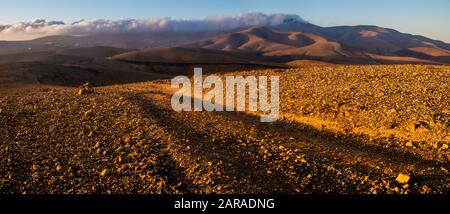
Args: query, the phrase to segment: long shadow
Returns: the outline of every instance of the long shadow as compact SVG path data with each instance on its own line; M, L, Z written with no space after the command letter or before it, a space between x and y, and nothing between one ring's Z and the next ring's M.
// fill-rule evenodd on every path
M362 134L358 135L352 135L340 134L326 129L319 130L313 126L295 121L280 120L273 123L261 123L259 116L249 114L245 112L210 112L212 113L223 116L227 118L243 122L248 126L256 125L257 130L271 133L275 133L289 137L295 137L299 140L303 140L311 144L311 139L314 139L314 143L319 147L344 149L345 150L354 152L358 154L370 155L373 159L379 159L393 163L408 165L417 165L427 167L450 167L450 163L444 163L436 161L425 159L409 151L396 147L384 148L381 142L383 139L371 141L368 136ZM156 92L146 92L140 95L150 94ZM192 98L194 99L200 101L196 98Z
M419 165L427 167L449 167L450 164L425 159L410 152L395 147L385 148L376 141L369 143L368 142L369 137L362 135L350 135L340 134L327 130L320 130L310 125L298 122L282 120L274 123L259 123L260 117L241 112L214 112L217 114L223 115L229 118L245 122L247 124L255 124L258 130L263 130L267 132L277 133L291 137L296 137L296 139L307 141L314 138L314 143L330 148L344 149L348 151L352 151L361 154L369 155L373 158L400 164L409 165Z
M247 126L256 125L256 131L268 133L276 133L290 137L295 137L303 143L308 145L315 144L312 149L307 147L308 155L319 161L324 157L328 158L334 154L326 151L322 148L327 148L331 151L336 148L341 150L352 152L346 157L355 158L359 155L363 155L364 159L371 158L381 168L375 168L362 162L352 163L332 163L334 165L345 168L351 168L366 175L377 178L386 178L383 166L392 167L399 172L403 172L412 166L415 166L415 171L422 171L411 179L411 182L422 183L444 186L448 184L448 175L441 170L441 168L450 169L450 164L431 160L427 160L408 151L400 150L400 148L389 148L387 149L380 145L376 145L376 142L369 144L365 143L368 137L362 135L356 136L351 136L340 134L325 130L319 130L310 125L297 122L287 121L280 121L273 123L260 123L260 117L241 112L215 112L215 114L223 115L225 118L241 121ZM293 149L298 148L298 140L294 143L290 143ZM312 182L305 188L311 188L316 184ZM329 179L327 186L333 185L333 180ZM423 173L422 169L429 171ZM341 185L338 181L335 185ZM316 181L323 184L321 180ZM325 173L327 169L322 169ZM310 139L314 139L313 143Z
M434 169L427 173L418 175L414 180L420 183L430 183L446 185L444 180L448 178L443 172L439 170L441 167L448 168L450 164L425 159L410 152L395 148L388 149L374 143L366 143L367 137L362 135L352 136L341 134L337 134L331 131L317 129L307 124L296 122L282 120L274 123L260 123L260 117L242 112L211 112L214 114L222 116L227 119L236 121L243 122L246 127L255 127L257 133L272 133L280 135L287 138L294 137L302 142L289 143L283 144L295 148L297 143L308 145L312 145L312 148L306 148L307 153L316 160L321 161L321 157L329 157L333 155L327 152L337 149L345 153L347 157L354 158L358 156L362 156L364 160L374 160L376 166L380 166L380 168L375 168L362 163L333 163L333 165L355 169L359 172L377 178L387 177L383 171L383 166L394 167L394 170L403 170L412 166L419 167L423 169ZM217 157L211 155L213 151L208 150L212 144L209 137L205 138L205 133L201 133L194 131L191 125L169 116L174 114L169 108L165 109L151 102L151 100L144 98L145 95L156 94L162 94L159 92L145 92L132 97L137 104L162 126L167 131L180 138L187 137L192 142L199 142L191 145L198 151L204 151L194 154L203 156L209 159L217 159ZM288 178L283 175L277 175L279 180L274 180L263 173L258 173L255 177L261 176L260 181L252 180L255 185L259 186L267 192L273 192L273 184L277 184L282 190L290 187L291 183ZM239 160L232 160L242 162L240 171L245 174L251 171L255 171L254 160L249 157L244 157ZM224 157L234 157L238 151L230 152L229 148L236 139L226 139L227 143L219 146ZM339 181L333 179L333 175L327 175L327 185L332 189L333 184L340 185ZM189 130L189 136L184 136L183 133L177 133L177 130ZM227 171L234 171L236 166L231 166L225 169ZM259 171L269 167L269 165L264 165ZM327 174L326 169L318 169L320 170ZM310 187L314 186L314 182L309 185ZM314 181L323 184L323 181Z
M253 186L257 187L256 193L285 193L292 192L294 185L285 175L278 173L269 176L266 173L270 166L260 162L255 166L256 159L245 155L239 155L238 151L233 150L233 143L237 143L236 139L228 138L224 140L225 143L212 142L209 133L205 133L194 130L189 124L170 116L170 112L151 102L151 101L140 96L133 96L132 100L145 112L147 116L156 121L164 130L180 139L189 139L191 149L190 152L195 156L202 157L208 160L220 160L226 163L234 163L231 165L223 164L224 173L231 181L224 177L213 180L217 184L221 184L224 186L234 183L242 186L231 191L244 193L255 190L245 188ZM234 178L247 178L248 183L244 186ZM213 144L216 148L215 152L211 147ZM220 151L220 156L217 156L217 151ZM239 166L235 166L238 162Z

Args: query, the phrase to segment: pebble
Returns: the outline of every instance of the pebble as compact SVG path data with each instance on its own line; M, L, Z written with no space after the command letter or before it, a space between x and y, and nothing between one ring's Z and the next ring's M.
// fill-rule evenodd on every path
M108 169L104 169L100 174L100 176L105 177L109 175L109 170Z
M77 95L80 96L92 94L94 93L94 88L88 83L87 83L82 86L80 86L79 91L78 89Z
M97 142L94 148L98 149L99 147L100 149L101 143L100 142Z
M399 184L408 184L409 180L410 180L410 176L405 174L400 173L397 177L396 180Z
M84 113L84 117L88 117L92 115L92 110L89 110Z
M127 137L123 137L125 138L123 139L124 143L130 143L131 142L131 138L129 136L125 136Z
M406 143L405 146L408 147L413 147L413 143L410 141Z
M35 171L39 170L40 167L36 164L33 164L31 168L34 172Z
M35 180L35 182L39 180L40 178L41 177L39 172L36 172L32 174L32 178L34 182Z
M61 171L62 168L61 165L57 164L55 169L56 169L57 172Z

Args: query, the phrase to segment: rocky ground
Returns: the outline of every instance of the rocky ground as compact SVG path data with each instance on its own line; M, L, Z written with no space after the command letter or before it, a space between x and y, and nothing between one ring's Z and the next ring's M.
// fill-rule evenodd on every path
M167 82L151 82L103 87L92 89L87 85L82 89L45 86L0 86L0 193L253 193L448 193L450 189L449 171L449 95L450 67L406 66L314 66L291 70L263 70L242 72L238 74L280 74L282 120L271 124L259 123L259 117L245 113L191 112L175 113L170 106L171 90Z

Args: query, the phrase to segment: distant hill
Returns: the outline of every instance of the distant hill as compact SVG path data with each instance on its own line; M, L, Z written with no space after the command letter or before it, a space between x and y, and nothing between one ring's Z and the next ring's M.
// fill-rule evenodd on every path
M111 57L111 59L137 62L160 63L165 63L174 64L178 63L203 64L265 64L264 58L256 56L257 55L238 53L212 49L196 48L177 47L175 48L169 48L149 49L124 53Z
M105 58L128 52L133 50L127 49L117 48L104 46L101 46L97 47L80 48L70 49L65 49L57 52L58 54L84 57L97 58Z
M60 52L44 52L22 53L0 56L0 84L16 83L29 84L42 84L68 86L78 86L87 82L97 85L107 85L123 83L138 82L170 78L170 76L153 72L146 67L112 60L104 59L104 56L109 56L115 53L120 53L120 49L115 49L100 47L95 48L79 49L72 49Z
M423 37L400 33L394 30L369 26L323 28L308 24L302 24L298 26L287 26L276 28L259 27L255 28L251 28L241 31L219 36L214 38L188 45L187 47L214 49L226 51L234 51L257 54L269 57L278 57L281 61L304 60L317 60L338 63L437 63L450 63L450 46L445 43L428 39ZM302 28L305 25L308 27Z
M450 63L450 44L421 36L402 33L395 30L376 26L351 26L323 27L303 22L287 22L278 26L268 27L251 27L219 32L155 32L108 34L99 34L80 36L50 36L28 41L0 41L0 55L20 53L50 52L59 52L64 55L67 49L85 51L85 53L71 54L69 55L78 55L93 54L103 52L100 56L107 56L110 52L114 55L120 54L127 50L141 50L156 49L156 51L164 51L163 48L180 47L195 49L206 49L237 53L246 54L250 57L261 56L273 62L288 62L296 60L314 60L335 63L360 63L364 64L405 63ZM83 48L92 48L96 47L93 53Z
M249 27L223 32L176 32L108 34L79 36L51 36L28 41L0 41L0 83L33 83L75 86L88 82L98 85L104 85L161 79L165 79L182 74L191 74L194 67L202 66L206 72L219 72L274 67L278 68L317 65L325 65L329 63L348 64L450 64L450 44L420 36L402 33L392 29L373 26L354 26L322 27L302 22L288 22L281 25L272 27Z
M367 63L371 63L371 58L348 49L337 42L329 40L316 34L300 32L292 32L276 30L264 27L251 28L238 32L217 37L212 39L189 45L187 47L223 50L224 51L233 51L237 52L255 54L283 61L288 61L300 59L320 60L334 62L338 62L359 63L357 62Z
M187 32L183 33L167 32L144 32L140 33L107 34L99 34L80 36L50 36L27 41L0 41L0 55L16 53L31 52L54 51L67 49L95 47L100 46L124 49L139 49L165 47L176 46L187 44L219 35L224 32Z
M147 49L139 51L135 51L117 55L110 58L112 60L121 61L141 65L145 65L151 68L154 72L174 75L181 74L191 74L194 67L203 67L206 72L218 72L238 70L268 67L281 67L285 65L270 61L271 59L252 54L218 50L199 48L176 47L174 48L169 48Z

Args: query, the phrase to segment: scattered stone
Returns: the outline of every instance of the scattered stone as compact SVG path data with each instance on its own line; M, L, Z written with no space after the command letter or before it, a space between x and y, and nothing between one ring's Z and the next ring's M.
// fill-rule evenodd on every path
M31 168L33 171L38 171L40 167L36 164L33 164Z
M92 94L94 93L94 88L89 84L91 83L87 83L79 87L79 89L77 93L78 96L80 96Z
M405 174L400 173L397 177L396 180L399 184L408 184L409 180L410 180L410 176Z
M126 142L127 144L131 142L131 138L129 136L126 136L126 138L125 136L123 140L125 144Z
M101 147L101 143L99 142L96 143L94 148L97 149Z
M447 150L448 148L448 144L442 144L441 149L442 150Z
M108 169L104 169L100 174L101 177L104 177L109 176L109 170Z
M345 151L351 149L344 146L342 152L338 143L347 143L356 132L370 132L369 138L356 138L361 145L368 143L392 145L399 150L407 150L431 160L436 157L441 161L450 160L447 148L446 115L437 121L429 110L446 108L444 93L417 93L415 89L423 80L424 84L442 84L442 78L447 78L448 72L438 78L428 78L415 82L409 79L406 86L400 81L392 84L388 81L363 81L359 79L341 81L339 75L334 75L339 81L327 86L314 80L336 72L331 68L312 72L301 72L291 86L282 83L283 87L295 94L292 100L287 99L282 109L308 123L303 126L288 120L266 127L256 124L253 132L246 133L253 122L242 117L243 123L238 123L237 119L230 120L226 115L183 113L175 114L162 95L154 99L152 95L141 96L140 86L107 86L94 97L74 99L76 90L60 89L51 94L16 95L7 105L0 101L3 113L0 117L0 133L5 133L0 150L4 172L0 183L15 183L18 188L2 188L3 193L47 193L51 192L74 193L136 192L149 193L159 192L168 193L214 192L216 183L224 184L215 190L225 193L242 192L261 192L261 187L273 187L272 192L322 192L326 191L368 193L392 193L396 191L402 193L441 193L447 190L446 182L439 181L449 174L445 167L429 169L430 177L417 183L407 175L391 178L381 184L383 173L366 176L365 168L358 167L360 162L368 161L368 165L380 171L384 168L396 169L398 163L382 157L372 161L372 152L355 157ZM12 117L28 102L37 103L40 110L38 117L6 118L6 114ZM301 142L316 138L334 143L336 150L327 147L321 151L322 144L312 145ZM299 135L298 144L286 142L295 140L291 131L308 132L310 122L317 131L307 135ZM347 85L357 85L358 90L345 89L347 94L338 93L342 82ZM184 178L179 178L179 167L188 179L189 187L176 185L180 181L185 182ZM352 121L341 118L339 112L343 108L351 113ZM407 171L410 175L420 174L412 160L406 159L412 164ZM414 121L413 130L418 123L418 130L410 134L406 131L409 120ZM385 91L385 97L366 96L370 93L381 94L377 91ZM376 65L368 73L384 73ZM409 92L395 98L397 85L399 90ZM367 74L349 70L352 76L363 76ZM295 85L305 85L301 94L296 90ZM395 107L396 113L388 115L383 113ZM319 127L326 127L328 131L323 137ZM41 142L59 142L42 147ZM397 68L385 71L398 75ZM26 177L16 173L15 169L21 169ZM422 127L429 125L433 131L428 132ZM92 116L84 112L91 109L95 112ZM216 143L211 146L207 145L213 138ZM279 74L295 75L296 71ZM323 179L337 185L331 187ZM419 123L419 118L425 118L426 122ZM91 179L92 172L99 180ZM127 93L116 93L116 88ZM395 175L391 170L385 174ZM118 104L117 100L128 101ZM33 110L31 104L26 110ZM391 75L394 80L402 79L396 77ZM322 124L326 119L331 123ZM306 111L305 105L311 105ZM405 103L404 96L409 97Z
M93 113L93 111L91 110L89 110L84 113L84 117L88 117L92 115Z
M413 147L414 146L412 141L408 141L405 145L407 147Z
M427 185L423 185L425 186L422 186L421 193L424 194L429 194L431 190L430 189Z
M33 182L37 182L41 177L40 173L38 172L34 172L32 175Z
M60 164L57 164L55 170L56 168L57 173L58 172L62 170L62 168Z
M431 129L431 125L429 121L425 120L420 120L418 125L419 127L423 127L427 129Z

